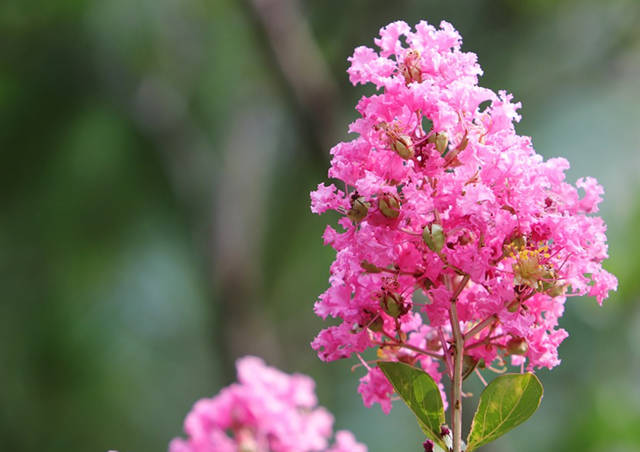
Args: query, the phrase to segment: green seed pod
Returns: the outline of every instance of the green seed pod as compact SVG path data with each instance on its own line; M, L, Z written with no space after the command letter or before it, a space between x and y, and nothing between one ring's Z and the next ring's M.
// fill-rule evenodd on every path
M352 205L347 213L347 217L355 223L361 222L366 216L368 212L369 204L364 197L358 197L352 201Z
M512 355L525 355L528 350L528 344L524 338L519 338L515 337L507 342L506 348L507 352Z
M390 219L394 219L398 217L400 212L400 202L397 196L390 194L382 194L378 199L378 207L380 211L385 217Z
M448 137L443 133L437 133L436 135L435 142L436 148L441 154L444 153L447 148L448 144Z
M442 249L444 245L445 239L442 227L441 225L435 223L430 226L426 226L423 230L422 237L425 244L434 252L439 253Z
M414 158L413 144L410 137L406 135L397 135L391 144L392 149L402 158L406 160Z
M397 318L407 312L404 305L404 301L401 295L397 293L385 292L380 298L380 306L386 314L394 318Z

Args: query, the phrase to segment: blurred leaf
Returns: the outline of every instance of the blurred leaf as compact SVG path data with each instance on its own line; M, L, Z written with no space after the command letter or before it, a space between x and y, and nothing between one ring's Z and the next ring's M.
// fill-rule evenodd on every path
M537 377L531 373L524 374L510 374L499 376L489 384L481 394L478 408L474 416L468 440L467 452L470 452L480 446L488 443L496 439L526 420L535 412L539 405L543 394L543 388Z
M378 365L398 393L417 418L420 426L424 433L437 444L445 450L447 449L440 436L441 426L445 421L444 409L439 389L433 379L425 372L403 363L378 361Z

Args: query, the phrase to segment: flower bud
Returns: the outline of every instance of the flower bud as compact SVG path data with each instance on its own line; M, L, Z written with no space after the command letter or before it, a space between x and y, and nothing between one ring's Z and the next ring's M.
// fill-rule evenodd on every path
M515 337L507 342L506 348L508 353L512 355L525 355L528 350L528 344L524 338Z
M428 224L423 230L422 237L425 244L434 252L439 253L442 249L444 245L444 235L443 230L441 225L434 223L429 228Z
M424 450L426 452L434 452L434 445L432 441L428 439L426 440L425 440L423 444Z
M380 306L386 314L394 318L397 318L407 312L407 310L404 304L404 300L400 294L393 292L384 292L380 298Z
M413 143L410 137L406 135L398 135L394 134L392 138L391 146L394 151L402 158L406 160L411 159L414 157Z
M400 202L397 196L392 194L382 194L378 199L378 207L380 211L385 217L390 219L394 219L398 217L400 212Z
M431 351L438 351L442 348L441 343L439 339L434 337L435 338L428 339L426 342L427 349Z
M411 49L406 55L400 67L406 83L407 85L413 82L418 82L419 84L422 80L422 73L419 65L420 61L420 53L416 50Z
M474 371L478 364L478 359L468 355L464 355L463 361L462 376L463 380L464 380Z
M358 197L352 200L352 205L347 213L347 217L355 223L359 223L365 218L368 212L369 204L364 197Z
M368 328L370 330L373 332L381 332L383 328L383 323L384 323L382 318L378 316L374 320L369 323Z
M435 142L436 148L441 154L444 153L447 148L448 144L448 137L443 133L437 133L436 135Z
M422 288L427 291L431 289L432 288L434 284L430 279L425 277L422 281L422 283L421 288Z
M555 297L564 295L566 291L567 285L558 283L557 283L547 291L547 294L552 297Z
M514 300L507 305L507 308L508 312L513 313L518 311L521 305L521 302L518 300Z
M363 260L360 265L363 270L368 273L380 273L381 269L374 264L371 263L365 260Z

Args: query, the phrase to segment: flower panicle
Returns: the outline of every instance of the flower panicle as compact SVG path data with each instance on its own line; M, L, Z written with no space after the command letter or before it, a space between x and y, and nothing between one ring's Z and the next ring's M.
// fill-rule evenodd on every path
M494 92L477 84L482 71L474 53L461 51L462 39L450 23L442 22L439 29L423 21L412 27L401 21L382 27L375 48L356 47L347 72L353 84L373 84L378 92L359 101L356 108L360 116L349 126L356 138L334 145L329 176L346 189L321 184L312 194L311 210L319 214L331 209L342 215L337 227L327 226L323 239L337 251L331 269L330 286L317 302L314 310L320 317L336 317L342 323L322 330L312 344L322 360L342 359L374 347L384 360L403 361L422 368L439 383L447 372L453 342L449 306L455 300L465 341L465 355L472 368L502 370L508 362L526 369L551 368L559 364L557 347L568 334L557 325L567 296L594 295L600 303L617 285L616 278L601 267L607 250L604 222L595 215L604 190L593 178L579 179L575 186L564 180L568 162L561 158L544 161L533 149L530 138L517 135L514 124L520 120L519 105L506 91ZM384 411L390 410L392 389L376 366L368 367L359 389L365 404L380 403Z

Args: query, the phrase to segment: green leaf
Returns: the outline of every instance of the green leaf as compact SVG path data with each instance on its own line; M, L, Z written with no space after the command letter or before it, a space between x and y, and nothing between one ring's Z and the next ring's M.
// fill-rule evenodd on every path
M480 396L479 405L472 422L471 429L468 439L466 452L470 452L480 446L488 443L496 439L525 421L535 412L539 405L543 394L543 387L537 377L531 373L524 374L508 374L497 377L486 387Z
M429 438L445 450L447 449L440 436L441 425L445 423L445 417L443 405L439 390L434 380L425 372L404 363L378 361L378 365L394 388L397 393L403 400L415 415L422 430Z

